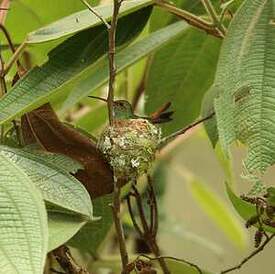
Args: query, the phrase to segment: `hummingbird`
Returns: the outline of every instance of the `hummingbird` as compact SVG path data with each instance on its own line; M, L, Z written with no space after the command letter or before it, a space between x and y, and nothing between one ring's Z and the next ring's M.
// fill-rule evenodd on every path
M173 111L167 111L170 107L171 106L171 102L166 103L148 117L146 116L140 116L135 114L133 110L132 105L126 100L115 100L113 104L114 118L115 119L119 120L136 119L145 119L154 124L166 123L172 120ZM89 98L91 98L98 99L102 101L107 102L107 100L103 98L95 96L89 96Z

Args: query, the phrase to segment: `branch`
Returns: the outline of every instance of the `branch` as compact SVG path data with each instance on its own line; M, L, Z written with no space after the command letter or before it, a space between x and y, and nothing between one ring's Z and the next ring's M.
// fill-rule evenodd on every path
M170 3L163 0L156 0L155 4L160 7L169 12L177 16L188 23L189 24L206 32L207 33L219 38L224 38L224 36L218 28L214 25L208 22L193 14L181 9Z
M64 245L60 247L54 250L53 249L53 254L59 264L64 271L68 274L89 274L89 272L85 269L78 265L73 258L70 252L69 248L68 248Z
M115 48L117 24L118 20L119 10L123 0L113 0L113 13L111 23L111 25L108 24L105 19L84 0L80 0L89 8L89 10L99 18L106 27L108 32L108 48L109 70L109 81L107 103L108 106L109 122L111 126L113 123L113 112L114 90L114 84L116 75L115 52ZM121 202L120 200L121 188L120 183L114 175L114 188L112 208L114 222L119 243L120 253L122 264L122 274L126 274L130 272L127 270L128 260L129 262L128 256L123 229L120 217L120 206Z
M216 11L212 3L211 4L211 0L201 0L202 4L204 5L205 9L208 13L212 19L213 21L214 26L220 31L223 36L225 36L226 32L226 30L218 16Z
M110 24L106 21L104 17L99 14L86 0L81 0L84 5L86 5L87 8L97 17L98 17L106 27L108 31L111 27Z
M113 10L113 14L111 23L111 27L108 31L109 45L108 55L109 61L109 81L108 94L107 101L109 118L109 122L112 126L113 122L113 111L114 91L114 85L116 74L115 54L116 46L115 48L116 33L118 18L119 11L122 1L123 0L113 0L114 5Z
M14 63L15 62L17 61L20 56L22 52L25 48L27 45L25 40L16 50L11 58L7 64L4 68L4 74L6 75L9 71Z
M121 204L120 200L121 188L116 178L114 178L114 185L113 200L112 209L114 222L117 236L119 244L121 258L122 266L122 270L121 274L128 274L129 272L127 269L128 264L129 260L125 242L125 238L121 221L120 216L120 212L121 207L120 204Z
M215 112L212 112L207 116L203 118L200 119L184 128L177 131L166 137L161 140L158 146L158 149L162 149L165 145L172 141L180 135L184 134L189 130L202 123L212 118L215 114Z
M156 198L151 178L150 176L147 176L149 188L149 196L148 203L150 207L150 219L149 217L150 222L148 222L146 218L141 196L138 190L133 183L133 187L132 185L133 193L128 194L127 201L128 209L134 226L140 237L145 240L148 244L152 252L158 259L160 265L164 274L171 274L164 259L160 257L160 250L156 239L158 227L158 212ZM137 223L136 218L133 211L130 198L131 196L135 198L137 206L138 213L141 223L141 228Z
M252 258L262 251L263 251L266 245L274 238L275 234L275 233L274 233L264 241L262 245L261 245L248 256L241 261L241 263L235 266L221 272L221 274L223 274L231 272L235 270L239 269Z

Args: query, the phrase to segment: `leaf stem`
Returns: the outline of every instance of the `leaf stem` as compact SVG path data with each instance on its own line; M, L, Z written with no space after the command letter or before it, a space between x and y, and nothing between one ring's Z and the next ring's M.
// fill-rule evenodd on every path
M166 137L161 140L158 146L158 149L161 149L170 142L172 141L180 135L184 134L189 130L202 123L212 118L215 114L215 112L211 112L208 116L202 118L189 125L184 128L177 131Z
M85 0L81 0L84 5L86 5L86 6L97 18L101 20L104 25L105 25L108 30L111 28L110 24L106 21L104 17L99 14L96 9L95 9Z
M214 25L191 13L187 11L181 9L175 6L175 5L163 0L156 0L155 3L156 5L173 14L177 16L185 21L189 24L202 30L214 36L219 38L223 38L224 36L218 28Z
M220 31L223 36L225 35L226 31L226 30L221 21L211 1L209 0L201 0L202 4L204 5L205 9L208 13L212 19L213 21L214 26Z

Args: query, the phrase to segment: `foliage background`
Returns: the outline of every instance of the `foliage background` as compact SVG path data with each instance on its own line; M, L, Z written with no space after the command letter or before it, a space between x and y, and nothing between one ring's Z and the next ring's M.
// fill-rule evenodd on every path
M252 247L253 241L251 232L249 239L245 239L246 231L241 229L230 238L230 231L222 232L220 226L216 225L222 220L213 220L206 215L207 209L203 203L199 203L193 196L190 174L199 178L202 185L207 187L213 195L217 195L233 212L232 207L225 194L223 169L217 159L203 128L199 127L178 140L166 155L158 171L165 174L165 190L160 202L163 216L159 238L159 242L165 254L194 261L207 270L214 272L238 262ZM192 29L178 37L163 48L155 53L151 66L145 100L145 107L140 106L139 111L145 110L148 114L165 100L174 101L175 119L172 123L164 128L165 135L190 123L199 115L202 97L213 81L220 42L216 39L208 37L202 32ZM79 0L44 0L30 0L26 1L14 0L7 19L7 26L15 43L21 43L27 33L73 12L84 9ZM62 106L63 96L54 99L55 107L62 118L71 118L73 123L93 134L98 134L104 125L106 118L106 109L100 102L81 100L81 107L85 110L79 113L79 105L65 110ZM275 246L273 242L264 252L238 272L245 274L257 274L261 272L265 274L274 273L273 251ZM130 98L133 97L132 91L137 87L147 60L143 60L131 67L126 73L118 75L117 90L123 98L125 86L128 85ZM153 13L151 23L147 25L137 39L141 39L151 32L168 23L174 22L174 18L168 16L164 21L162 13L155 9ZM31 48L30 52L33 63L40 64L46 60L46 52L57 44L52 42L45 45L43 44ZM234 148L234 168L237 175L241 173L241 161L246 150L241 145ZM200 14L203 10L195 0L184 0L177 3L182 7ZM237 183L240 193L250 188L246 181L238 178ZM275 169L271 168L266 176L266 180L271 184L275 174ZM97 90L94 94L102 94L103 90ZM242 220L235 214L234 216L243 224ZM243 237L239 242L237 237ZM109 249L105 247L106 254ZM129 81L124 81L127 76Z

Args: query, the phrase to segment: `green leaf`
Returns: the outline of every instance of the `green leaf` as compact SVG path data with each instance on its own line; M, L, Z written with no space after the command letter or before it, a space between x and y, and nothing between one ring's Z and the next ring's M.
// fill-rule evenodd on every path
M23 0L25 1L16 0L14 1L10 1L10 11L7 13L7 17L5 21L5 25L11 36L13 43L17 46L25 41L27 34L52 22L66 16L85 8L83 4L80 0L46 0ZM61 40L41 44L27 48L28 56L33 64L40 64L46 60L47 52L58 44ZM11 56L10 50L2 54L5 61L9 60ZM15 70L15 68L10 71L9 76L13 77ZM5 41L4 36L0 32L0 40ZM93 5L97 4L98 0L93 1Z
M181 33L187 28L187 24L183 22L178 22L167 27L153 33L147 37L124 49L117 53L116 58L117 71L119 72L133 64L174 38ZM107 56L97 62L88 72L84 79L83 77L73 88L73 91L64 103L63 109L65 109L71 106L83 98L87 96L94 90L101 86L108 81L108 61Z
M72 215L55 212L48 212L48 221L49 237L48 252L56 248L70 240L86 223L84 219L79 216Z
M76 33L102 24L102 21L88 9L75 13L69 16L55 22L47 26L37 30L29 34L26 41L28 44L32 44L51 41L57 39L62 38L66 36L75 34ZM119 13L119 17L125 16L136 11L144 8L149 6L153 4L153 0L133 0L129 1L123 1ZM112 18L113 10L113 4L109 5L99 6L94 8L101 16L107 20L109 20Z
M189 184L190 191L194 198L202 209L214 222L225 234L235 245L241 248L246 247L247 243L247 236L245 230L236 217L226 204L211 190L204 184L196 179L193 179Z
M85 251L90 253L96 255L98 248L102 242L106 237L107 234L111 227L113 222L112 217L112 213L110 205L112 201L112 195L108 195L98 198L93 201L94 209L94 215L98 217L102 217L97 221L88 223L70 240L69 244L75 247L80 249L81 251Z
M0 146L0 152L8 158L25 172L29 178L41 192L45 200L50 203L85 216L91 219L93 218L92 213L92 205L90 197L84 186L70 174L66 168L68 169L68 162L70 161L72 165L72 170L76 170L73 165L73 161L68 160L65 156L57 155L49 153L37 152L33 150L26 150L12 148L5 146ZM79 168L79 164L74 164ZM58 159L62 160L59 162L56 160ZM64 165L64 169L62 165Z
M248 153L245 163L246 168L249 173L263 173L270 165L274 164L275 158L275 111L274 107L275 97L275 79L273 76L275 72L275 27L271 23L275 15L275 5L273 0L246 0L240 8L231 23L222 47L215 83L216 88L222 87L223 90L215 101L215 107L219 136L221 144L224 150L228 151L231 143L237 139L248 145ZM245 86L250 87L250 95L242 100L236 102L234 95L236 91Z
M48 1L40 0L28 0L20 1L16 1L11 1L10 10L12 11L7 13L7 18L5 22L6 27L10 33L14 43L22 43L28 33L43 26L61 18L69 15L80 10L86 7L78 0L57 0L46 0ZM95 4L95 1L92 2ZM24 19L28 18L28 20Z
M256 206L249 203L245 201L236 195L232 190L229 184L225 182L226 186L227 193L232 204L240 216L246 221L250 219L252 217L256 215ZM263 225L264 230L268 232L275 233L275 228L269 226Z
M169 134L185 126L194 120L199 114L203 95L211 85L213 81L217 63L220 45L220 40L212 37L198 30L189 29L156 53L153 58L148 75L145 92L146 100L145 109L147 113L152 113L162 105L168 101L172 101L172 108L175 112L173 116L173 122L163 125L163 131L165 135Z
M42 274L46 257L48 240L47 217L45 207L41 196L39 192L34 186L31 181L23 171L1 152L0 153L0 240L0 267L2 273L19 274L25 273Z
M52 51L49 53L49 61L40 67L35 67L4 96L0 101L0 106L1 110L0 117L0 123L7 122L16 116L33 109L49 101L54 96L63 91L64 87L75 81L79 80L81 74L85 73L85 69L89 68L95 62L107 51L108 45L108 38L104 26L99 26L92 29L83 31L66 40ZM117 34L117 46L121 46L135 37L143 28L151 12L151 8L149 7L126 16L120 19L118 23Z

